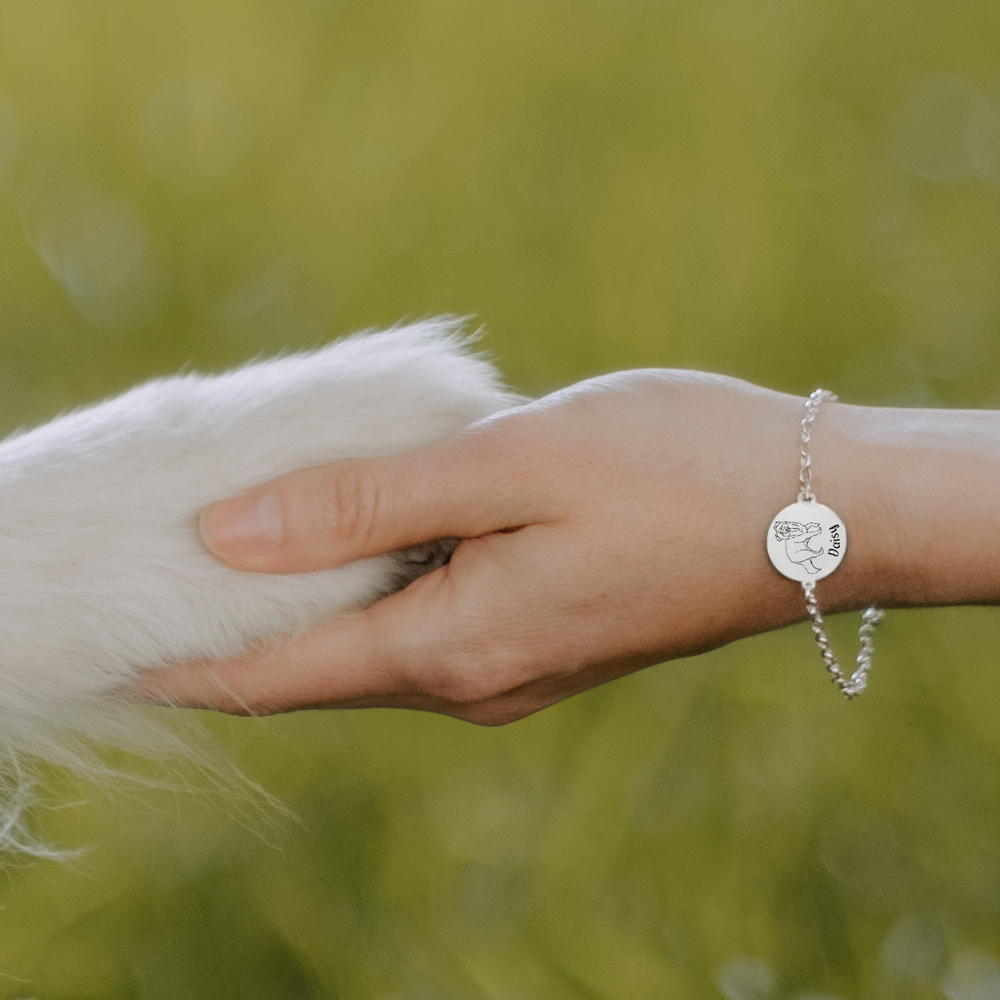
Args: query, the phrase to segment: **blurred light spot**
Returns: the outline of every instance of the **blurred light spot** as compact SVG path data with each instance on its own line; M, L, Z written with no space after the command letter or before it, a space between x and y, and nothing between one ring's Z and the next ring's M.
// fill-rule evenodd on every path
M799 186L814 190L829 190L849 184L858 172L861 156L860 134L857 124L847 110L841 105L831 101L817 100L798 106L792 114L788 127L789 140L784 155L784 169L788 177Z
M979 95L970 112L966 128L966 146L970 162L975 172L985 179L1000 184L1000 107L983 95Z
M936 71L921 78L911 93L895 131L892 147L895 163L910 173L936 182L953 182L973 177L975 172L968 154L966 135L971 112L981 95L971 82L960 76Z
M147 170L154 176L167 183L182 186L207 182L219 179L239 166L247 156L252 141L249 117L244 107L233 98L217 80L192 76L177 76L167 80L150 97L146 106L139 134L140 153Z
M917 980L925 979L936 972L944 957L945 941L943 929L938 918L930 914L906 913L897 920L887 934L882 946L881 955L883 965L887 971L893 974Z
M984 308L972 297L964 293L949 291L941 291L935 294L904 302L901 326L902 346L910 353L924 376L935 378L953 378L965 375L983 363L987 356L987 318Z
M329 168L346 167L361 177L381 172L405 161L429 140L437 119L436 105L410 82L388 74L392 64L359 61L344 68L329 85L319 123L319 139L325 151L325 157Z
M952 961L942 980L941 988L947 1000L1000 1000L1000 969L993 957L984 952L970 949L959 953Z
M144 325L154 319L161 310L168 282L164 264L152 246L144 226L128 204L92 188L77 186L54 194L41 205L33 231L29 231L29 240L52 276L65 291L80 314L93 326L109 330L126 330Z
M898 878L898 866L895 828L882 817L850 813L844 813L831 820L820 836L819 854L822 865L839 883L861 895L882 899L893 894Z
M15 108L12 103L0 95L0 179L4 178L13 165L19 153L21 136L19 117Z
M476 861L497 868L513 868L522 864L534 850L540 832L541 812L538 791L522 784L523 776L507 773L503 761L471 763L454 769L428 799L427 809L442 841L453 856Z
M774 988L774 979L769 966L759 958L743 956L736 956L718 970L717 981L719 988L727 1000L764 1000L771 995Z

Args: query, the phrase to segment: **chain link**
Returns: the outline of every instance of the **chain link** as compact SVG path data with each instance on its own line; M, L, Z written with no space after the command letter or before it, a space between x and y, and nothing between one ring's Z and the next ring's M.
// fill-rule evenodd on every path
M815 501L816 497L812 491L812 465L809 447L811 440L812 427L820 404L825 401L836 402L839 398L831 392L821 389L817 389L808 398L805 404L806 413L801 422L800 465L799 479L802 487L797 497L798 502Z
M884 612L872 605L862 613L862 624L858 632L860 647L856 660L858 666L850 678L846 677L833 652L825 628L825 623L819 609L815 591L816 581L804 581L801 585L804 593L806 606L815 640L827 670L838 689L849 700L862 693L867 688L867 675L872 665L874 650L873 642L874 632L884 619ZM816 389L806 401L806 413L801 422L800 465L799 479L802 487L797 498L799 502L816 502L816 497L812 490L812 464L810 450L812 429L820 404L825 401L837 401L837 396L826 390Z
M815 581L807 581L802 583L807 609L816 643L833 682L848 700L862 693L867 687L867 674L871 667L874 652L873 641L874 632L884 618L884 611L870 606L862 615L863 621L858 633L860 644L860 649L856 659L858 666L850 678L846 678L833 652L824 628L825 622L819 610L815 592Z

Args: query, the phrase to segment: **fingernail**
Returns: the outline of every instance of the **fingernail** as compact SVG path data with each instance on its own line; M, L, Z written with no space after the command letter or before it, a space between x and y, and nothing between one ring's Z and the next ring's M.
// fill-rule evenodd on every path
M266 554L274 550L282 537L282 523L279 505L273 493L262 496L237 497L213 504L203 510L200 517L200 531L206 547L213 553L230 557L256 556Z

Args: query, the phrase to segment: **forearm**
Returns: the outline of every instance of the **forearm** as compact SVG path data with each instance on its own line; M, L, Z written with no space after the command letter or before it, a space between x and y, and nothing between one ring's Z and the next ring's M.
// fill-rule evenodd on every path
M815 487L819 498L843 515L849 532L850 555L841 572L825 582L827 604L839 608L857 608L873 602L885 607L900 606L1000 603L1000 412L979 411L878 408L832 404L814 441Z

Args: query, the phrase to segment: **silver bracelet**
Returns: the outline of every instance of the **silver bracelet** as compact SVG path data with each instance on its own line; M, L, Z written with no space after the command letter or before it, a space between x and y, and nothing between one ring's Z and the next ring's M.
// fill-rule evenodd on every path
M847 533L843 522L833 510L817 502L812 489L812 463L809 448L813 423L822 401L837 401L837 396L819 388L806 401L806 413L801 422L800 468L799 477L801 488L796 502L782 509L771 522L767 534L767 550L771 563L783 576L801 583L813 633L824 662L832 680L847 699L857 696L867 687L867 676L872 664L874 631L884 618L884 612L873 606L863 613L859 631L860 649L856 659L858 666L850 678L846 678L832 650L816 598L816 582L834 572L841 564L847 549Z

